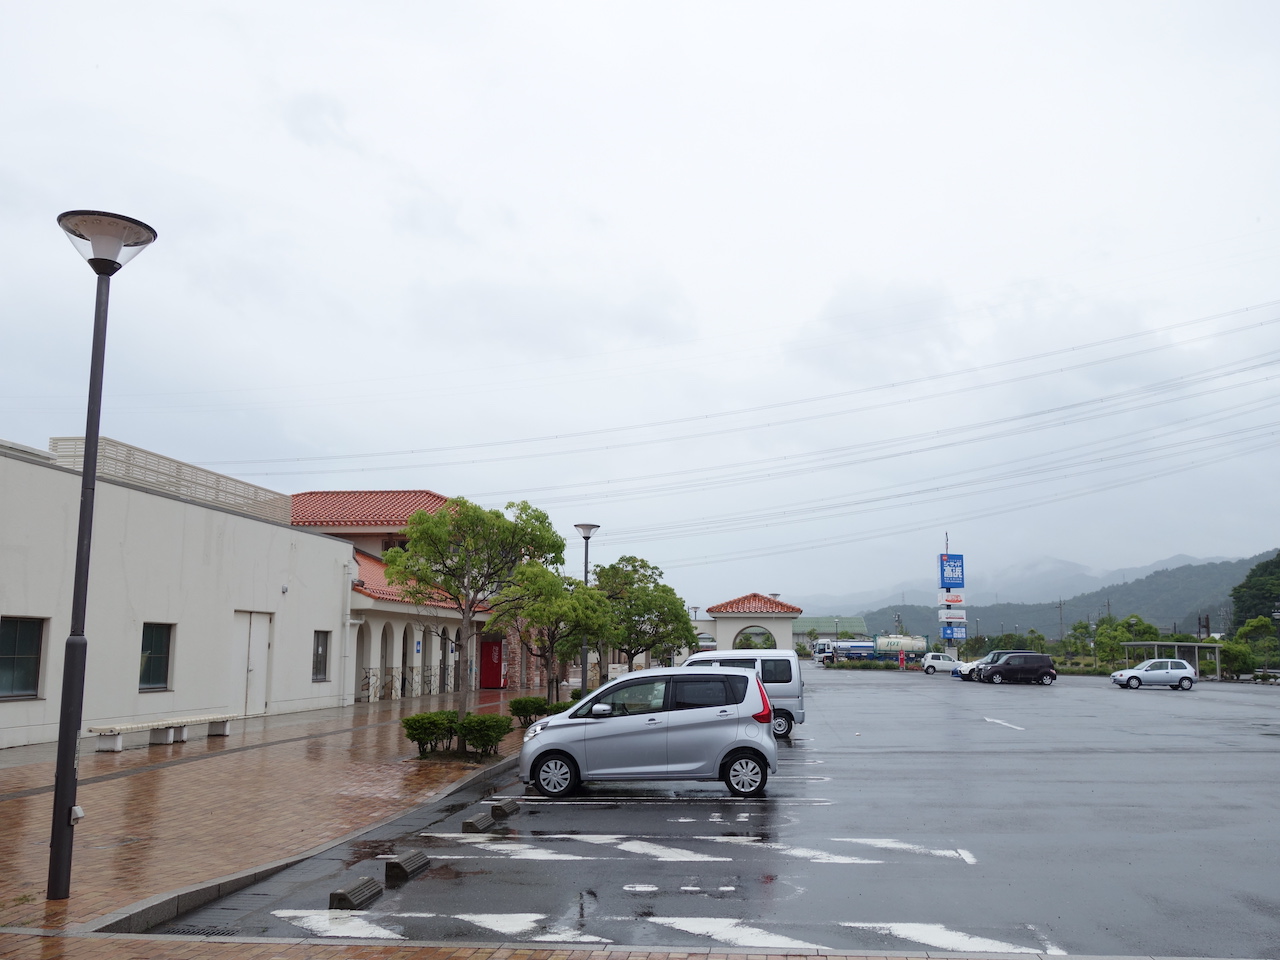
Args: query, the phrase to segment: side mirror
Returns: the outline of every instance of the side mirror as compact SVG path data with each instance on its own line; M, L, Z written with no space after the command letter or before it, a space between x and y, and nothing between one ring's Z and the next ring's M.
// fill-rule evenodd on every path
M611 704L597 703L592 706L590 715L598 717L611 716L613 712Z

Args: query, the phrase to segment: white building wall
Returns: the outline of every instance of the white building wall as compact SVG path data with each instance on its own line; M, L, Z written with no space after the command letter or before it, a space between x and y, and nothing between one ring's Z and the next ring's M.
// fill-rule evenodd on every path
M266 671L266 711L278 713L341 705L345 607L352 547L348 542L101 480L97 484L86 627L88 648L83 726L206 713L244 713L249 641L237 627L237 612L268 615L270 648L256 668ZM39 695L36 699L0 699L0 747L57 740L64 644L68 635L81 476L0 449L0 615L44 619ZM173 623L169 689L155 692L139 692L142 628L146 622ZM312 655L315 630L331 632L328 681L312 682Z

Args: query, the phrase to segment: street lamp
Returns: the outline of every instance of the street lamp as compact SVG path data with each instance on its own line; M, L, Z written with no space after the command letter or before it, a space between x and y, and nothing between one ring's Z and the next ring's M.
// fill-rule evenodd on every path
M599 528L599 524L579 523L574 525L584 540L584 575L583 579L584 587L588 586L589 568L588 562L589 554L589 542L592 536ZM584 697L587 691L588 649L587 640L584 634L581 649L581 692Z
M154 228L132 218L98 211L76 210L63 213L56 220L97 276L97 285L82 469L82 479L70 631L65 648L55 778L47 894L49 900L66 900L70 895L70 876L75 824L83 814L76 805L79 728L82 720L87 647L85 620L97 463L110 277L158 237Z

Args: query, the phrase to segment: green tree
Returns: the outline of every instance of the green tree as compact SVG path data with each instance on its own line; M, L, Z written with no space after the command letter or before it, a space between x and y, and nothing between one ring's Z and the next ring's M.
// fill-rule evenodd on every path
M1114 664L1123 657L1125 648L1121 644L1131 639L1130 633L1108 616L1099 622L1094 641L1094 649L1097 660L1110 664Z
M501 594L516 582L516 572L525 563L563 564L565 542L552 526L547 514L523 501L507 504L506 511L486 509L463 498L452 498L435 513L416 511L406 526L407 545L403 548L393 548L384 553L388 582L400 587L402 597L420 605L446 601L461 613L463 644L463 680L459 706L459 721L466 716L469 705L479 615L487 607L491 615L499 613L506 601Z
M1277 631L1271 617L1261 616L1249 620L1237 630L1234 639L1238 642L1246 643L1256 656L1261 659L1268 669L1278 658Z
M1252 673L1255 668L1255 660L1254 653L1246 643L1232 642L1223 645L1221 652L1221 668L1224 675L1231 679L1238 679L1241 675Z
M514 634L528 653L543 663L547 687L547 700L553 702L559 699L556 664L558 660L570 659L577 654L584 639L591 642L600 637L608 637L613 624L610 605L602 593L594 588L583 588L580 581L556 573L539 563L524 563L516 570L512 583L506 587L492 605L496 612L487 623L488 628L508 631Z
M634 660L645 652L664 660L681 649L696 647L696 635L683 601L670 586L661 582L662 571L645 560L631 556L623 556L611 565L596 567L597 584L608 599L613 611L614 626L611 645L626 657L629 669L634 669Z
M1274 556L1255 565L1244 578L1231 592L1234 614L1233 628L1239 629L1248 621L1261 617L1270 617L1280 599L1280 551Z

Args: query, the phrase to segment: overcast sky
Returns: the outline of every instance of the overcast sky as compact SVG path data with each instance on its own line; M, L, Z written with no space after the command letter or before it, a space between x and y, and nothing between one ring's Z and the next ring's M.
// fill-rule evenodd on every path
M1280 544L1276 490L1280 488L1280 6L1273 3L328 3L6 3L0 41L0 438L44 449L50 436L82 435L95 278L54 223L67 208L108 209L151 223L160 239L113 280L102 434L278 490L426 488L495 505L522 498L546 509L571 542L567 567L581 574L576 522L598 522L592 562L634 553L659 565L688 604L704 607L745 593L840 594L930 578L946 537L976 575L1055 556L1105 570L1176 555L1248 556Z

